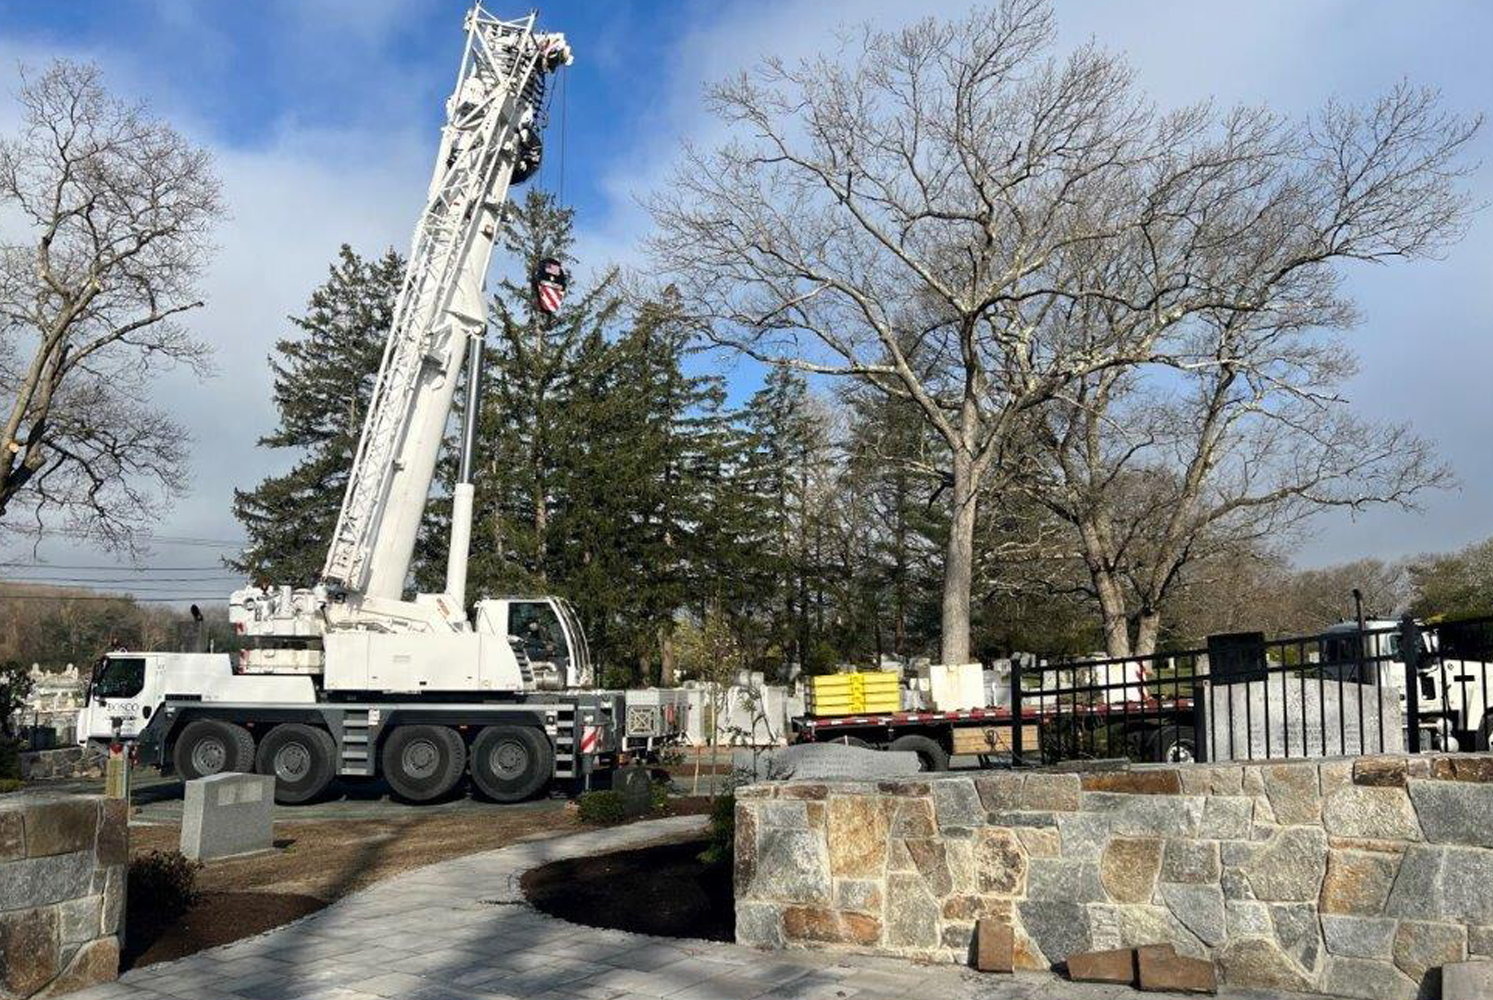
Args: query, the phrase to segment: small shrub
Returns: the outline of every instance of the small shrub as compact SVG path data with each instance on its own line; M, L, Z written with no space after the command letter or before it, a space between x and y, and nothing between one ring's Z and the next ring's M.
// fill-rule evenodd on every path
M650 811L656 813L665 811L668 807L670 794L670 781L654 781L651 786Z
M196 885L197 874L203 867L201 863L186 858L181 852L153 850L147 855L134 858L130 864L128 880L128 919L157 924L175 919L185 914L201 895Z
M0 780L19 780L21 776L20 771L20 745L19 740L0 734Z
M0 778L0 794L4 794L17 791L22 787L22 781L17 778Z
M709 827L709 845L699 856L700 862L713 866L734 864L735 812L734 794L723 794L712 803Z
M612 825L622 822L625 818L625 809L623 797L620 792L611 790L602 790L583 793L577 799L578 816L582 822L597 825Z

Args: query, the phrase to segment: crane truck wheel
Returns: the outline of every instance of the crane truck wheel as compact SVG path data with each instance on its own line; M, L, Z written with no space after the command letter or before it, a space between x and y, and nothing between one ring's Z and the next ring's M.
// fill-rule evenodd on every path
M433 801L449 793L460 780L466 768L467 748L460 735L452 728L436 725L401 725L384 742L381 758L383 775L394 792L403 799L418 803Z
M235 724L211 719L199 719L188 724L177 739L173 750L173 765L185 781L225 772L253 772L255 753L253 736L244 728Z
M522 801L536 795L548 782L553 772L554 762L553 747L545 733L534 727L515 725L495 725L484 728L473 742L471 756L471 775L478 789L488 798L501 803Z
M335 771L336 749L331 736L324 730L303 724L285 723L274 727L261 741L256 762L257 773L275 777L275 801L282 804L302 804L319 796L331 781Z
M893 752L912 752L918 755L921 770L925 772L943 772L949 770L949 755L939 743L929 737L910 734L898 738L891 743L888 749Z

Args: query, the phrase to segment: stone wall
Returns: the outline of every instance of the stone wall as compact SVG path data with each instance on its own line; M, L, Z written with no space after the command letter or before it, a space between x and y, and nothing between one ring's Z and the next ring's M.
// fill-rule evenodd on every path
M0 997L53 996L117 978L128 860L127 815L123 800L24 792L0 796Z
M99 753L85 754L83 747L67 747L51 750L25 751L20 754L20 770L22 779L28 781L101 776L103 772L104 756Z
M1250 764L1159 766L1083 773L999 772L918 776L917 780L762 783L737 790L736 877L738 941L763 948L841 948L949 962L968 962L976 919L990 917L1014 926L1018 967L1047 970L1080 951L1172 942L1183 954L1213 959L1224 984L1368 998L1414 998L1422 987L1433 991L1439 965L1493 952L1493 757L1427 755Z

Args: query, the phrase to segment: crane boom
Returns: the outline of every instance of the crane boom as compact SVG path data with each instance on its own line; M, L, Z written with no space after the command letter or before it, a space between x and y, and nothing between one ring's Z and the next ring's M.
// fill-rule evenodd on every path
M572 61L563 35L535 33L535 15L509 22L488 15L478 3L466 16L466 49L451 98L426 205L415 228L407 271L395 308L393 322L323 572L323 583L329 590L379 600L400 600L464 357L475 339L480 343L486 320L483 286L511 181L537 163L539 118L546 74ZM452 538L453 574L464 579L467 528L458 524ZM470 486L466 489L466 517L470 517Z

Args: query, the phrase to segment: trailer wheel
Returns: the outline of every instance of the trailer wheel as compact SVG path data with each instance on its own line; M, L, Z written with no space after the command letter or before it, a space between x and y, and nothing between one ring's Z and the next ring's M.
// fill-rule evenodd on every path
M920 770L927 772L943 772L949 770L949 755L939 743L929 737L910 734L896 738L889 746L891 752L912 752L917 754L920 762Z
M422 803L432 801L449 793L461 779L467 760L467 748L459 734L451 728L437 725L405 725L397 727L384 743L381 760L384 777L397 795L412 802Z
M275 801L284 804L303 804L319 796L331 781L335 770L336 748L331 736L324 730L304 724L287 723L275 726L261 741L256 763L258 773L275 777Z
M1154 735L1152 747L1154 760L1165 763L1191 763L1196 761L1196 750L1193 733L1178 726L1168 726L1157 730Z
M535 795L547 784L553 774L554 752L550 740L542 731L534 727L517 725L496 725L483 728L473 743L471 753L471 772L474 783L485 796L499 803L522 801Z
M833 743L840 744L851 747L866 749L872 749L871 745L866 741L858 737L850 736L840 736L828 741Z
M241 726L219 720L199 719L188 724L177 738L173 753L173 765L185 781L225 772L248 772L254 769L254 741L252 735Z

